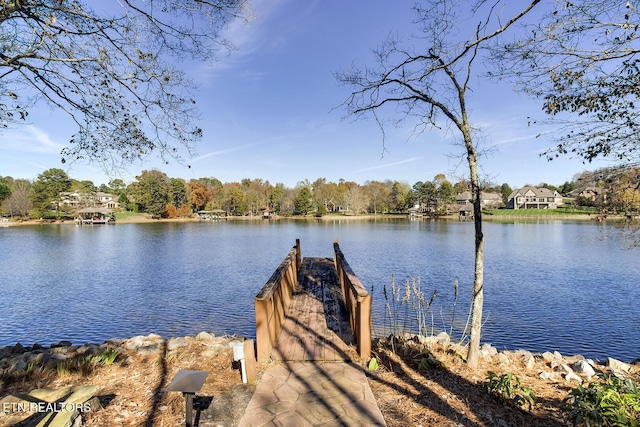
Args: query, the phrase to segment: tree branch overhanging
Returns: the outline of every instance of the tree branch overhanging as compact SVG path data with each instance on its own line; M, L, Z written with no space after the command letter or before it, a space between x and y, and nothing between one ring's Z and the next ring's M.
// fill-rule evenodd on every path
M0 9L0 126L4 127L22 124L35 104L44 101L69 115L78 126L77 132L63 152L63 160L86 159L101 162L109 159L124 166L129 161L143 158L156 148L161 157L183 161L179 151L185 150L190 155L202 132L196 124L199 117L192 96L193 86L184 73L173 66L171 55L210 61L220 49L231 49L229 43L220 36L222 29L235 19L248 19L245 0L214 0L184 3L171 0L152 0L141 4L125 1L110 7L108 13L98 14L81 0L62 0L46 3L35 0L5 0Z

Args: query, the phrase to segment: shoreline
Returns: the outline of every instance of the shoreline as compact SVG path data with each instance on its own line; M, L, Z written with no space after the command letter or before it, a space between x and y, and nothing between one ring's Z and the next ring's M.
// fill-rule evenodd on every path
M3 374L5 382L0 384L0 425L15 425L44 410L17 405L29 402L23 396L34 396L50 403L62 393L81 392L83 409L72 414L82 425L93 426L111 425L115 421L123 425L184 425L185 400L178 393L164 393L163 384L185 369L209 372L197 396L204 404L197 412L203 425L237 425L244 416L260 383L277 362L256 364L256 382L244 383L231 346L232 341L244 341L241 337L200 332L196 334L167 338L154 334L107 340L102 344L75 345L67 341L46 347L0 346L0 374L7 364L13 372ZM552 426L565 425L561 402L573 388L592 383L599 384L598 373L611 373L638 383L640 361L631 364L609 359L604 363L587 359L579 355L568 356L555 352L535 353L525 350L500 350L487 343L482 344L478 369L471 369L463 362L464 347L454 344L445 333L426 337L406 336L396 337L395 344L380 341L374 368L368 360L352 360L365 374L372 393L386 423L390 427L420 424L426 427L449 424L452 419L467 419L474 424ZM529 402L528 412L514 412L514 407L486 389L491 374L495 377L514 376L532 391L535 398ZM416 396L444 396L445 411L436 399L416 399ZM414 354L425 354L418 366Z
M193 335L165 337L152 332L147 335L138 335L125 338L113 338L105 340L101 344L93 342L86 342L79 344L64 340L46 345L35 343L28 345L24 345L20 342L10 345L0 345L0 373L11 374L28 370L28 362L36 362L36 355L44 353L46 357L51 354L68 353L94 354L109 348L132 350L145 355L156 354L163 351L163 345L167 343L169 349L179 348L184 345L186 341L206 341L215 342L225 347L233 341L245 341L249 340L255 342L255 338L226 334L220 335L207 331L202 331ZM548 350L543 352L524 349L498 349L488 342L483 342L480 347L481 358L491 360L500 354L520 354L527 353L539 358L575 361L584 360L596 365L613 366L622 371L627 372L635 368L640 370L640 357L632 361L622 360L607 356L604 360L586 358L578 353L570 355ZM463 354L466 350L466 345L453 342L447 332L441 332L437 335L423 336L408 334L393 337L397 342L415 342L428 348L435 346L441 346L453 349L457 354ZM68 358L45 357L39 356L37 362L50 362L57 363ZM379 341L387 340L388 338L372 338L372 345ZM363 365L368 363L367 359L362 361Z
M218 335L211 331L203 331L190 335L162 336L154 332L148 334L106 339L101 343L85 341L80 344L64 339L45 345L38 342L27 344L18 341L13 344L6 344L0 345L0 375L3 369L3 360L15 358L16 353L42 352L61 347L78 348L90 347L94 350L99 347L112 346L121 346L128 342L137 342L135 349L141 346L140 341L152 340L175 341L180 341L192 339L214 339L221 342L239 341L251 340L255 342L255 337L239 335L234 333ZM633 360L620 359L605 355L603 359L597 358L585 358L581 353L569 354L563 354L556 350L532 350L524 348L504 348L499 349L489 342L481 342L481 353L487 356L487 354L494 355L498 353L517 353L526 352L539 356L550 353L556 356L570 359L575 358L594 361L601 364L605 361L610 359L627 365L640 367L640 354ZM423 345L444 345L454 347L460 355L466 351L466 344L456 343L445 330L438 333L425 336L407 333L399 335L379 336L372 336L372 345L379 341L387 340L392 336L398 341L410 342L414 341Z
M289 220L302 221L330 221L334 220L357 221L380 219L404 219L412 221L425 221L444 220L449 221L474 222L470 220L461 221L457 215L446 215L435 218L423 217L411 219L406 215L398 214L391 214L387 215L325 215L320 217L310 216L276 216L267 221ZM574 215L483 215L483 222L498 222L502 220L564 220L587 221L595 221L599 223L618 222L626 219L621 215L610 215L606 218L584 214ZM149 214L142 214L137 216L130 216L118 219L114 225L121 224L150 223L193 223L210 221L191 217L153 219ZM73 220L42 220L38 219L16 220L10 220L4 225L9 227L18 226L41 225L77 225ZM221 221L266 221L261 216L231 216L222 218Z

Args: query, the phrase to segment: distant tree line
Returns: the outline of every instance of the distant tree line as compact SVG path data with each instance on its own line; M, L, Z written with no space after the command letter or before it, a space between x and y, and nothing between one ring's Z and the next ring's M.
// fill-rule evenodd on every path
M60 204L65 193L74 192L89 195L101 192L116 195L120 209L150 214L159 217L187 217L200 210L222 210L233 216L258 215L265 209L283 216L296 215L347 213L354 215L407 212L410 207L418 206L424 211L437 216L447 213L456 202L456 195L470 190L469 183L463 179L453 183L442 173L429 180L416 182L412 185L404 181L392 180L377 181L373 180L360 184L342 179L335 183L322 177L312 181L305 179L290 188L281 183L271 184L268 180L244 178L239 182L222 183L218 178L203 178L187 180L171 177L157 169L145 170L128 185L121 179L114 179L97 187L91 180L74 180L61 169L53 168L42 172L35 181L0 176L0 214L14 217L43 217L53 211L58 217L66 208ZM592 206L613 212L638 211L638 183L640 179L640 169L636 168L605 168L590 172L583 172L560 185L541 183L536 186L553 189L565 196L572 197L575 205ZM513 188L508 184L484 183L482 191L501 195L505 203ZM579 196L580 190L590 189L586 196Z

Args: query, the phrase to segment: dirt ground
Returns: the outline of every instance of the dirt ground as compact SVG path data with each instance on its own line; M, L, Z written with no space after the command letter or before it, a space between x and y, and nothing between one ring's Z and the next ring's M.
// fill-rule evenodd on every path
M387 345L378 345L373 352L380 365L376 371L367 371L370 386L389 427L413 426L567 426L560 409L561 403L574 383L566 383L564 379L544 380L538 376L542 370L550 371L545 361L537 357L535 367L528 369L515 356L508 365L482 361L478 369L472 371L457 353L442 347L431 348L432 363L419 367L419 362L428 353L413 342L392 349ZM195 423L201 427L218 426L236 426L256 387L242 383L240 371L233 365L231 348L227 345L212 346L208 343L192 340L187 345L170 353L144 356L118 347L118 356L113 364L106 366L97 366L89 373L72 372L63 374L52 371L34 370L17 378L3 377L0 383L0 398L9 394L26 393L35 388L59 388L71 385L95 385L99 387L99 408L83 414L84 426L184 426L185 399L180 393L163 391L179 369L206 370L210 372L202 389L195 398ZM484 386L487 371L517 374L524 385L536 391L537 399L531 410L511 404L504 404L487 392ZM266 366L258 367L259 378ZM0 425L17 425L4 423L0 415ZM637 365L633 375L638 379Z
M142 355L135 351L117 347L118 356L111 365L97 365L89 372L80 372L72 370L63 374L51 369L47 370L37 369L15 378L3 377L0 381L0 397L24 394L36 388L56 389L71 386L94 385L99 387L98 395L99 405L93 410L82 414L84 426L183 426L185 422L185 400L181 393L163 391L177 372L182 369L209 371L206 381L194 401L194 416L198 426L235 426L242 416L256 386L243 385L240 370L234 365L232 350L228 343L235 337L222 337L213 342L191 340L184 346L174 351L148 355ZM30 425L28 421L20 424L4 421L0 410L0 426L19 425Z

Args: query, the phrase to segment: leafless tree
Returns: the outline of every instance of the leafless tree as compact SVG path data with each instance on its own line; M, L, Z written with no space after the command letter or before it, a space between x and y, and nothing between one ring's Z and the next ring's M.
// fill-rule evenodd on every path
M367 207L370 201L365 192L363 188L359 186L355 186L350 188L346 192L345 197L347 204L355 215L366 213Z
M12 217L18 216L21 217L28 215L31 205L29 198L29 192L32 184L26 179L16 179L11 184L11 194L2 204L3 209Z
M198 115L191 93L192 84L179 67L180 63L193 60L212 60L221 49L229 49L229 43L221 37L221 30L233 20L246 18L246 0L198 0L194 1L156 0L141 1L129 0L87 3L81 0L3 0L0 4L0 127L16 126L28 120L29 113L36 104L44 103L69 115L77 126L77 130L61 153L63 162L81 159L111 163L115 166L142 158L154 150L164 159L181 159L180 151L185 149L190 155L202 131L195 123Z
M483 47L530 11L540 0L535 0L505 21L498 7L501 1L479 1L470 6L469 2L449 0L431 0L416 3L415 8L420 34L409 43L405 43L397 37L391 36L375 51L376 66L336 73L337 80L352 87L353 91L344 103L347 113L356 117L373 116L383 131L387 122L381 118L388 113L394 125L404 121L413 121L418 133L445 122L457 132L465 149L473 198L475 229L475 254L471 328L467 359L469 366L476 367L478 363L483 303L483 267L484 239L482 225L478 171L478 153L474 138L474 131L468 113L467 96L472 78L476 76L474 67L483 54ZM471 21L465 19L470 13Z

